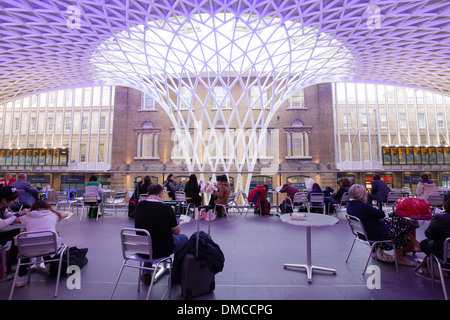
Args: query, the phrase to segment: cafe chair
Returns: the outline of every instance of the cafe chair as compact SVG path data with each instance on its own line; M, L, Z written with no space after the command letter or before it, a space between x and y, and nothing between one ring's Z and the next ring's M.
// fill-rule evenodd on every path
M350 198L348 192L346 192L342 195L340 203L333 203L329 202L328 204L329 208L328 207L328 212L331 212L330 209L331 206L335 208L336 214L338 217L341 212L342 208L346 206Z
M430 194L427 200L431 208L438 208L442 209L444 208L445 198L445 194L438 192L434 192Z
M138 203L139 202L144 201L148 199L148 194L143 194L139 195Z
M217 207L222 207L222 214L226 215L227 218L230 223L231 221L229 215L230 211L229 208L234 204L236 204L235 200L236 198L236 194L233 192L231 192L229 196L226 204L215 204L214 209L216 213L217 211Z
M139 270L138 275L138 292L140 292L140 286L142 270L148 270L153 272L150 285L147 293L146 300L149 299L154 283L167 271L169 276L168 281L169 299L171 296L171 281L172 259L170 256L158 259L153 259L152 241L150 233L146 229L124 228L120 233L122 249L123 261L116 281L113 288L110 298L110 301L112 299L123 271L125 267L133 268ZM148 267L144 266L144 263L148 263L152 266ZM165 291L161 299L163 299L167 290Z
M289 201L292 209L295 211L295 208L307 208L308 202L307 198L307 194L306 194L302 192L296 192L292 200L290 197L286 197L287 201Z
M448 300L448 296L446 288L445 279L443 275L443 271L450 271L450 238L447 238L444 243L444 245L443 258L441 259L434 254L430 254L430 263L431 275L431 279L435 279L434 272L435 271L434 267L434 263L436 263L439 271L439 278L441 282L445 300ZM431 280L433 288L435 285L434 280Z
M60 207L67 207L67 210L70 211L72 206L76 201L77 200L72 200L68 199L67 195L67 191L61 191L55 193L56 207L54 208L58 211Z
M398 199L402 198L402 194L398 192L389 192L387 197L386 201L382 202L382 207L388 208L386 207L392 207L392 213L394 213L397 200L400 200ZM386 209L385 212L387 213Z
M368 263L372 253L378 244L385 243L392 243L395 252L395 245L392 240L374 241L368 240L367 234L363 225L359 218L346 214L346 217L350 227L351 231L354 236L354 238L347 256L345 262L348 262L351 253L354 245L356 241L358 241L364 244L369 246L371 248L362 273L364 275L367 268ZM394 254L396 269L398 273L398 264L396 255Z
M7 259L6 255L9 250L10 252L11 246L11 241L8 241L3 245L0 244L1 256L1 258L2 278L6 278L7 266Z
M84 193L83 196L82 208L82 212L80 216L80 223L82 220L83 215L85 212L86 207L87 209L87 214L89 214L89 210L92 208L97 209L96 220L98 221L99 216L98 209L99 207L97 195L96 193Z
M184 208L183 212L187 215L190 211L189 212L191 205L194 209L195 205L193 203L189 203L188 204L186 195L184 191L176 191L175 194L175 201L180 201L181 203L181 207Z
M9 297L9 301L12 299L17 278L18 278L19 270L21 266L27 266L28 276L27 283L31 282L30 281L31 272L30 267L36 263L36 260L41 261L43 257L51 256L50 260L45 258L44 263L54 262L58 262L58 270L56 282L56 287L54 297L57 297L61 271L63 255L67 250L67 266L69 266L69 247L63 243L59 249L57 246L57 234L51 231L38 231L36 232L22 232L17 236L18 262Z
M246 212L245 217L247 217L247 215L250 209L255 207L255 204L248 200L248 198L247 194L243 191L241 191L242 198L243 200L243 204L239 207L247 209Z
M114 214L117 214L117 210L121 208L126 209L124 210L128 211L128 206L127 197L128 191L126 190L122 190L120 191L116 191L113 199L105 202L101 204L102 214L106 209L111 208L114 210Z
M308 212L310 212L312 208L319 208L322 210L323 214L326 214L326 211L325 198L324 194L318 193L311 193L308 205Z

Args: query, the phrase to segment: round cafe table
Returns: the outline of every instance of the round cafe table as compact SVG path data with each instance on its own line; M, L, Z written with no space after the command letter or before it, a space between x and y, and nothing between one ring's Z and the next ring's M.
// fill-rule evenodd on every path
M336 270L328 268L312 265L311 254L311 228L316 227L331 226L336 224L340 221L338 219L332 216L321 214L309 213L305 213L307 219L303 220L299 220L291 219L291 214L285 214L280 217L281 221L289 224L302 227L306 227L307 231L306 236L306 249L307 260L306 264L284 264L284 268L291 268L304 269L306 270L308 282L312 283L312 274L313 270L317 270L331 273L336 275Z

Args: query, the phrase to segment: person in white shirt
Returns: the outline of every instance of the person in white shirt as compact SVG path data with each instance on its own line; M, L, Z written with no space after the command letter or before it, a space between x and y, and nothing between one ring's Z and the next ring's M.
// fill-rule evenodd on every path
M61 240L59 235L56 229L57 224L63 219L69 215L65 212L60 212L53 210L50 204L43 200L34 202L29 211L26 215L19 217L19 222L23 224L27 232L50 231L57 233L57 243L58 249L61 245ZM26 266L19 268L19 276L16 282L16 286L21 287L26 285L27 277L27 267Z

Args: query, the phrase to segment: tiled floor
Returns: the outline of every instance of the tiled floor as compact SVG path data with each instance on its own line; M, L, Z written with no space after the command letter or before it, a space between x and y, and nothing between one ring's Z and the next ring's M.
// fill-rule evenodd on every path
M318 272L314 273L312 283L308 283L305 272L283 269L283 263L306 263L305 243L306 229L281 222L278 216L259 217L251 213L246 217L237 213L230 222L223 218L211 223L211 234L214 241L219 244L226 258L224 270L216 275L216 288L214 292L196 298L195 300L393 300L443 300L443 294L439 283L433 289L430 282L414 275L414 268L400 266L400 272L396 273L394 265L390 265L371 259L370 264L376 266L374 271L365 275L361 274L369 248L357 242L348 263L344 262L353 237L346 221L342 220L335 226L312 228L312 262L317 265L335 268L338 274L332 275ZM121 212L116 216L106 216L98 221L85 218L81 223L76 215L69 219L62 221L58 228L63 241L71 246L89 249L88 255L89 263L81 270L81 289L68 289L66 277L61 281L57 300L108 300L122 260L119 233L123 227L133 227L134 221ZM15 300L53 300L55 280L42 272L35 271L32 275L30 284L23 288L16 288L14 296ZM122 300L145 300L146 288L137 293L137 271L127 269L124 273L113 299ZM166 276L155 285L150 299L160 299L165 289ZM12 281L0 282L0 299L7 300ZM196 230L195 220L183 226L183 232L189 236ZM182 300L180 285L175 285L172 289L172 300ZM417 238L421 241L426 224L417 231ZM408 256L409 259L422 258L422 253ZM207 226L206 221L201 221L201 229L206 230ZM377 285L371 290L367 284Z

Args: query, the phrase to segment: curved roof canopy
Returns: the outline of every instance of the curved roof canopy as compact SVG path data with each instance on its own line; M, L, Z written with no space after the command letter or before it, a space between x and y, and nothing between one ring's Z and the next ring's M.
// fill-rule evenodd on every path
M77 1L55 0L0 0L0 101L42 90L74 86L98 84L127 85L155 92L174 79L178 82L193 78L202 79L207 73L217 75L209 87L224 79L237 78L268 77L291 87L303 87L311 84L332 81L352 81L397 84L450 93L450 1L422 0L407 1L399 0L347 1L321 0L277 0L273 1L237 0L162 0L83 0Z

